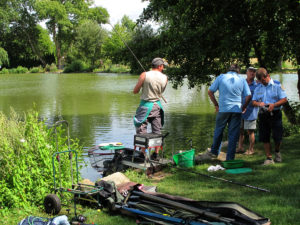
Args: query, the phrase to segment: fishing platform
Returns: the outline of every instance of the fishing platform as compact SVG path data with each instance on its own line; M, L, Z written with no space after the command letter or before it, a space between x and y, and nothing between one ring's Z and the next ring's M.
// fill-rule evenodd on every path
M155 172L159 171L168 164L172 163L174 161L164 158L163 145L164 139L168 134L164 135L160 134L147 133L145 134L138 134L134 135L134 143L133 141L134 148L127 148L122 145L122 143L114 142L116 143L106 143L96 146L89 150L89 154L92 167L96 168L99 172L103 172L103 175L108 175L112 173L125 170L130 167L143 170L145 174L149 176Z

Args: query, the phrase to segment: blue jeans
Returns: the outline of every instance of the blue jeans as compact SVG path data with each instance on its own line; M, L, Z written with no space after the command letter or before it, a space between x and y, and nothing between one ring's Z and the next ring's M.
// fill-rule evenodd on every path
M239 136L240 127L241 121L241 113L225 112L219 112L217 115L216 120L216 124L214 134L213 143L211 149L211 153L218 155L218 150L220 146L222 139L223 135L223 131L228 123L228 143L226 160L233 160L235 157L236 146Z

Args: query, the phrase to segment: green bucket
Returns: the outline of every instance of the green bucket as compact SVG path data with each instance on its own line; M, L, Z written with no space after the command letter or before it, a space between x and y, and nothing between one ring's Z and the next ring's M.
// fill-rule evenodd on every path
M186 168L193 167L194 165L195 154L195 150L194 149L190 149L192 150L185 151L181 153L175 154L173 157L173 159L177 166Z

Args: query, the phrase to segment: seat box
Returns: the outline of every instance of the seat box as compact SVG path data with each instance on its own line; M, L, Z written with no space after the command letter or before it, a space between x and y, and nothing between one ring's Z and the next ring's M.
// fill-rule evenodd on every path
M149 133L145 134L138 134L134 135L134 146L138 147L149 148L153 147L162 146L163 140L163 135L161 134L156 134Z

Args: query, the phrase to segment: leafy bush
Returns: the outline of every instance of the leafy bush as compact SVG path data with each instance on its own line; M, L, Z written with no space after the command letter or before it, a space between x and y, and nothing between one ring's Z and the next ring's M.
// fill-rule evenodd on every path
M25 119L21 120L19 116L12 111L9 118L0 112L0 176L0 203L1 201L0 210L4 212L12 207L17 208L22 208L34 205L40 204L48 193L51 193L53 188L53 179L52 156L56 151L56 140L60 151L68 149L66 133L60 125L57 130L57 140L55 137L53 131L46 126L44 121L39 120L38 113L33 111L29 112L25 114ZM61 163L60 168L63 187L70 187L71 183L70 168L70 162L67 154L60 154ZM75 149L81 154L82 148L78 144L78 140L71 140L71 149ZM55 166L58 172L58 164L56 161Z
M29 70L25 67L19 66L17 68L11 69L11 72L9 73L17 73L18 74L23 73L27 73L28 71Z
M115 64L111 66L109 70L111 71L109 72L116 73L126 73L130 72L130 68L128 66L124 65Z
M32 73L43 73L44 72L44 68L43 70L42 66L38 66L40 67L35 67L31 68L29 72Z
M79 60L74 60L71 64L67 65L65 69L64 68L64 73L80 72L84 72L88 70L88 67L83 61Z
M290 101L288 105L287 103L283 108L285 115L283 122L283 135L286 137L293 135L297 133L300 133L300 103L298 102L294 102Z
M47 64L45 68L45 71L50 72L57 72L58 70L56 64L52 63L51 65Z
M57 64L52 63L50 66L50 72L57 72L58 70L57 66L55 65Z
M0 72L0 74L9 74L9 70L5 68L3 68Z

